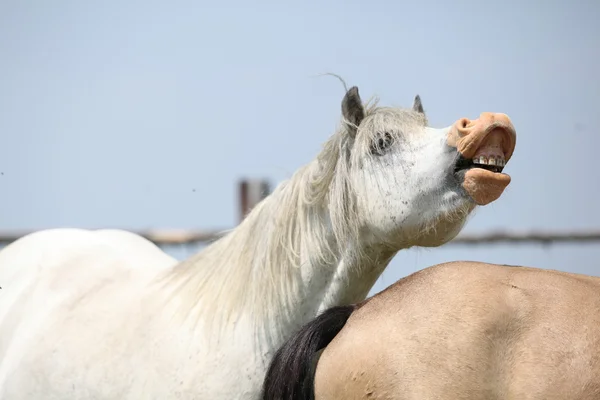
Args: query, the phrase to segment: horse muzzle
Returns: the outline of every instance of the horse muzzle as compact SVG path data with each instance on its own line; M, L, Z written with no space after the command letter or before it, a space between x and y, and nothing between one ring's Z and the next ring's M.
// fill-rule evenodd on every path
M472 120L462 117L449 128L447 140L448 145L457 149L460 157L456 167L456 173L465 171L462 181L462 186L477 205L486 205L498 199L511 181L511 177L502 171L514 153L516 142L516 131L510 119L506 114L484 112L478 119Z

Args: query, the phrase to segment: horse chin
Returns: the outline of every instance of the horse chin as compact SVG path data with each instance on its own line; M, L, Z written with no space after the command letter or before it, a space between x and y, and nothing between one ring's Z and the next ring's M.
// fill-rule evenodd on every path
M472 202L464 198L455 203L453 208L449 208L435 219L422 227L413 244L420 247L438 247L452 240L461 232L470 214L476 206Z
M511 180L509 175L503 173L490 171L480 168L471 168L465 172L462 186L474 202L478 205L483 206L495 201L501 196L505 189L510 184Z

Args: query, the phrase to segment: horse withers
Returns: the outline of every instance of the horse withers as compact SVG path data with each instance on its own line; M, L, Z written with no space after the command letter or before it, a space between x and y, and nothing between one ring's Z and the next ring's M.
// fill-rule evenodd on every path
M360 303L329 309L303 327L280 348L273 360L264 382L263 400L317 399L322 400L396 399L401 400L434 399L446 400L463 399L595 400L600 398L600 278L571 273L524 267L514 267L476 262L453 262L427 268L404 278L380 293Z

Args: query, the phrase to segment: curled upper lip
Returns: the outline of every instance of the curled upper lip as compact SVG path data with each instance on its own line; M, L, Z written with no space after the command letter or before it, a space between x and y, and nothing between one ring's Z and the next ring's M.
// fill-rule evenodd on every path
M480 133L469 137L465 137L464 139L471 139L458 150L464 158L473 159L481 148L486 145L492 134L496 135L497 134L501 135L502 143L501 149L506 163L511 158L514 151L516 139L516 133L514 127L500 122L493 122Z

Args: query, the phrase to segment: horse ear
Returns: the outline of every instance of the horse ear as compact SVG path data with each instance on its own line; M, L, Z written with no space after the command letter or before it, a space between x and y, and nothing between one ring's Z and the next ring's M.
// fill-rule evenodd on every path
M342 114L348 125L348 131L351 137L354 138L358 127L364 118L365 116L365 112L363 104L356 86L352 86L346 93L342 101Z
M422 104L420 96L417 94L415 97L413 105L413 107L412 107L414 111L424 114L424 110Z

